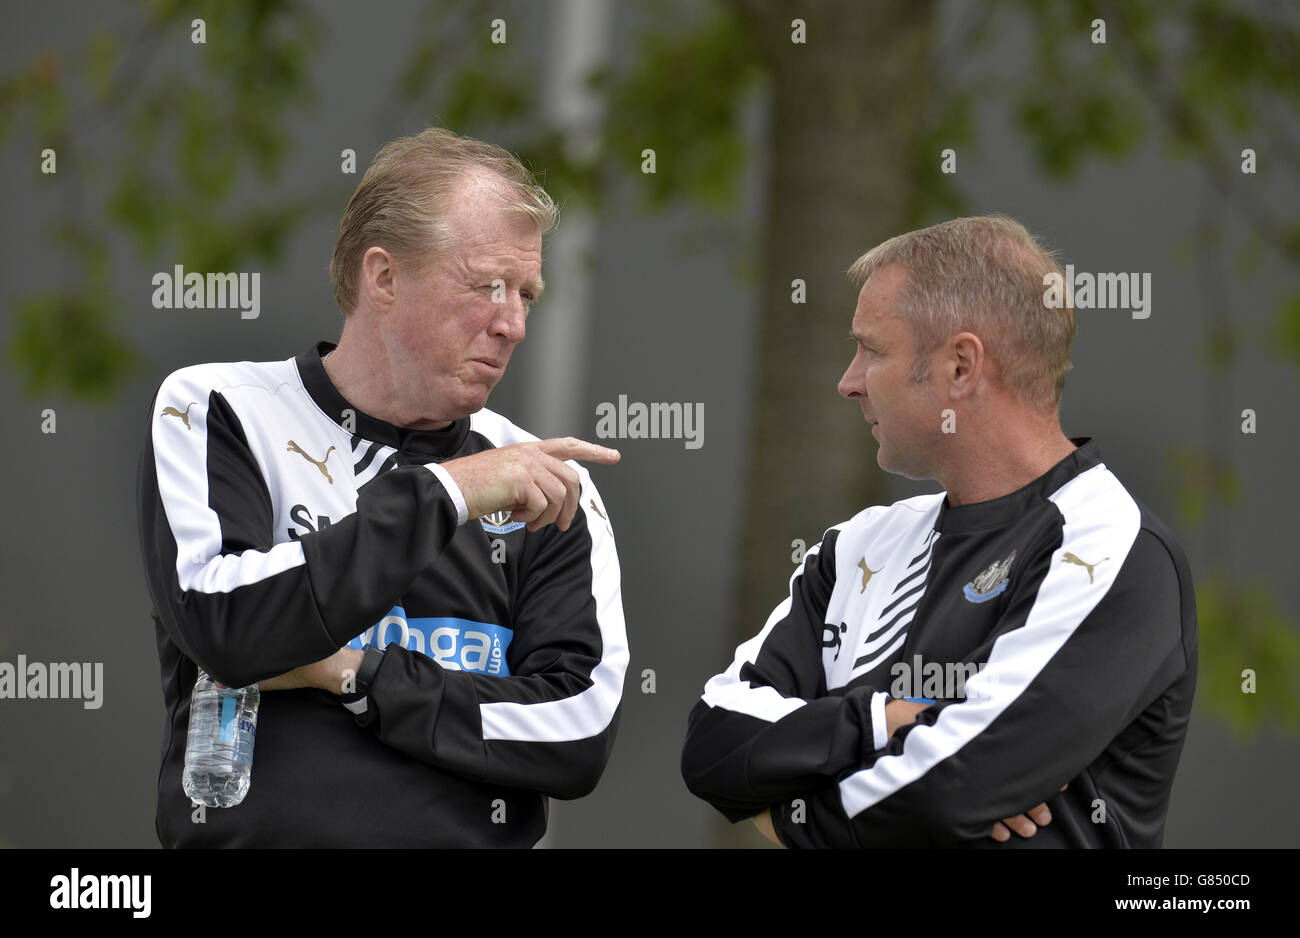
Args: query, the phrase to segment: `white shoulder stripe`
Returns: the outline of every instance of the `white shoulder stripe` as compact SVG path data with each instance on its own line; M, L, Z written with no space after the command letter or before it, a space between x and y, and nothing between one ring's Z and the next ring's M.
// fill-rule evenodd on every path
M775 722L807 704L803 698L782 696L775 688L765 685L756 687L740 678L741 667L755 662L765 641L777 624L785 619L791 611L794 585L796 579L803 575L808 558L820 554L820 543L808 549L802 562L791 577L787 596L770 614L762 630L756 635L739 646L732 664L723 672L711 678L705 685L702 699L707 705Z
M1111 588L1138 535L1141 523L1138 505L1103 463L1075 477L1050 496L1064 517L1063 537L1024 624L995 640L985 668L966 682L967 700L944 708L933 725L918 725L908 732L902 754L882 756L872 767L850 774L838 784L845 813L852 818L920 778L971 742L1020 697ZM1094 581L1090 583L1086 570L1076 564L1059 562L1067 551L1094 564Z
M284 386L282 362L266 374L250 363L221 363L183 368L164 380L157 397L151 431L159 495L176 543L176 565L179 588L207 593L225 593L306 563L301 544L296 541L279 544L267 551L245 551L240 555L221 556L222 535L219 518L209 506L207 466L208 408L211 392L238 385L260 387L273 394ZM188 422L161 411L171 406L174 399L177 410L185 406Z

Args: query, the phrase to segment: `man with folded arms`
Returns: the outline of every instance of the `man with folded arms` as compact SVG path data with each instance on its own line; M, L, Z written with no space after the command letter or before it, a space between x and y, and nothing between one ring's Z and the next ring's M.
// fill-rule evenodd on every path
M723 673L711 678L690 716L681 767L689 788L734 821L750 817L768 837L789 847L1155 847L1161 844L1169 796L1191 712L1197 661L1195 605L1188 563L1171 531L1132 496L1104 463L1095 440L1064 436L1057 411L1075 328L1073 310L1048 303L1044 279L1061 268L1016 221L995 216L959 219L891 239L865 254L849 270L860 290L851 333L857 350L838 391L861 407L885 471L941 482L945 491L868 509L829 529L792 576L788 595Z

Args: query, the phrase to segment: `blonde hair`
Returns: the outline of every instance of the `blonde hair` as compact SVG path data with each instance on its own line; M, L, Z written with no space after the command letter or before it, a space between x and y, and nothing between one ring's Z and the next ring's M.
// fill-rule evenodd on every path
M503 148L437 128L429 128L418 134L393 140L378 151L353 195L342 218L329 270L338 306L346 317L356 306L361 262L369 247L381 246L417 269L454 244L455 234L446 223L451 196L464 175L478 171L489 173L504 183L503 201L505 209L531 220L543 236L554 229L559 213L551 197L537 183L534 175L512 154Z
M1057 409L1071 363L1068 356L1076 330L1074 311L1070 306L1055 308L1044 305L1044 277L1050 273L1064 274L1053 252L1049 251L1019 223L1003 214L960 218L891 238L861 256L847 272L859 289L875 271L894 263L908 271L896 313L908 323L918 351L911 378L919 382L928 379L928 358L932 351L957 332L970 331L978 336L1000 372L1003 382L1032 410L1047 413Z

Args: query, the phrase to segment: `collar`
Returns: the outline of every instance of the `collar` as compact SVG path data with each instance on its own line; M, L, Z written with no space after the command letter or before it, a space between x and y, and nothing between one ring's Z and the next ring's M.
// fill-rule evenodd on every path
M420 430L398 427L365 413L344 398L330 380L322 362L323 357L336 347L335 343L321 341L294 359L305 389L314 402L331 420L346 428L344 410L354 413L354 437L376 442L422 457L449 458L459 451L469 435L470 418L460 418L441 430Z
M935 529L941 533L958 533L1006 526L1026 514L1073 478L1101 463L1100 447L1092 437L1070 438L1077 448L1032 482L1018 490L994 499L957 507L950 506L946 497L941 501Z

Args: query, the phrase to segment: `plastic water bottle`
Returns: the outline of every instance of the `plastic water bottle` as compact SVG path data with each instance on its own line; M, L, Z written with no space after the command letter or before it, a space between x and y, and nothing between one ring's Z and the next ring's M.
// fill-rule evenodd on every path
M184 791L193 803L214 807L231 807L241 803L249 790L260 693L256 684L241 688L220 687L201 669L192 695L182 782Z

